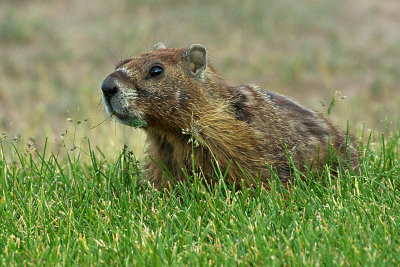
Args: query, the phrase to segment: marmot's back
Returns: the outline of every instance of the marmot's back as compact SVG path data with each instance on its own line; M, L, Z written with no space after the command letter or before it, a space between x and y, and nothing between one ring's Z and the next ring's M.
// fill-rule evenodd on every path
M141 127L147 132L149 142L146 178L159 189L184 179L184 171L190 174L192 169L192 146L187 142L193 137L199 145L194 149L194 163L197 170L201 169L207 179L213 179L214 173L212 166L213 156L217 158L223 172L229 166L227 179L239 186L243 179L249 186L259 177L266 184L271 175L268 164L275 168L281 180L285 183L290 177L291 169L287 159L289 153L298 168L303 169L306 164L314 169L321 167L327 156L330 143L341 158L349 162L349 166L354 167L358 165L357 151L346 142L346 136L322 116L281 95L264 90L256 86L229 86L207 62L206 49L200 45L191 45L185 49L167 49L161 44L157 44L154 51L121 62L102 84L103 100L107 111L119 121L130 126Z

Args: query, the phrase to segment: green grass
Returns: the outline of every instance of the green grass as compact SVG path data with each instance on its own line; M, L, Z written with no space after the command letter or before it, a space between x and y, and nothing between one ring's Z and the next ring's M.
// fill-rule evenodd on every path
M58 157L51 153L20 149L4 137L1 142L0 161L0 261L2 265L144 265L194 265L348 265L376 266L383 265L400 265L400 201L399 197L400 171L400 132L385 139L369 141L363 149L364 153L358 174L342 170L335 179L327 168L318 177L307 173L307 180L295 179L291 189L284 188L276 178L271 181L271 191L267 192L258 188L235 193L221 180L213 187L207 187L195 177L189 185L181 185L168 195L152 189L140 179L142 174L134 155L125 148L115 161L109 162L98 148L91 148L89 144L72 150L65 148L67 156ZM91 161L81 160L84 156Z
M400 53L400 0L372 0L359 1L339 0L300 1L294 0L224 0L216 1L146 0L114 0L111 5L109 1L98 0L94 2L82 0L64 1L46 1L2 0L0 6L0 133L4 132L9 136L22 138L24 142L34 138L36 147L42 150L47 137L51 146L61 142L60 136L68 127L67 118L89 120L78 129L77 137L87 136L95 146L100 146L109 160L116 157L122 145L126 142L139 158L143 152L143 135L135 135L128 127L115 127L110 123L89 131L89 129L103 121L106 117L103 107L98 107L101 100L101 83L113 70L116 63L129 56L136 56L151 49L156 42L164 42L167 47L185 47L192 43L201 43L207 48L210 61L230 85L256 84L263 88L286 95L304 105L317 111L325 111L332 96L338 91L337 106L331 113L331 118L340 128L345 129L347 120L352 122L353 129L360 130L363 124L370 129L384 130L385 121L397 122L400 111L399 99Z

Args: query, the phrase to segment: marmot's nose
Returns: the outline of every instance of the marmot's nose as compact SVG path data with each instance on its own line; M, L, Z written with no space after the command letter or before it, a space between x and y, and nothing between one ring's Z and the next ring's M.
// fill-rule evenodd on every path
M102 82L101 88L105 97L111 97L118 92L118 87L115 79L117 78L109 76Z

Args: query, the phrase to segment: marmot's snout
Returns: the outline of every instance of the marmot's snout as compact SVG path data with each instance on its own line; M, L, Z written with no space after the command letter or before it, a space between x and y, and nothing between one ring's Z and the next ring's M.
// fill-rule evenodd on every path
M116 70L116 71L109 75L102 83L101 88L103 95L102 99L106 110L109 115L113 116L120 122L127 125L137 127L143 127L148 124L143 120L143 112L138 111L138 107L135 100L136 100L137 96L136 92L126 85L126 82L129 78L125 73L120 70Z

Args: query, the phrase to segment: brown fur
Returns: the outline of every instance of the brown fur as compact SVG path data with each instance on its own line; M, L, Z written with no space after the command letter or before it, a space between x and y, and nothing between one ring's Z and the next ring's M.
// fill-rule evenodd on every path
M323 164L328 153L329 142L343 159L350 152L351 156L350 167L358 166L357 151L352 147L345 148L346 136L321 115L310 110L283 96L262 89L256 86L245 85L234 87L228 85L207 62L206 49L200 45L192 45L185 49L167 49L161 44L157 44L155 50L121 62L110 76L112 82L118 90L113 96L103 97L107 110L123 123L130 124L130 120L137 118L146 121L147 125L143 129L147 132L148 152L146 178L157 188L161 189L185 178L182 169L191 175L192 165L192 145L188 143L191 136L198 142L199 146L194 148L194 160L196 171L201 169L207 180L215 176L212 166L213 156L217 159L223 173L231 161L227 178L229 182L236 183L239 189L242 179L249 186L255 183L250 177L259 178L266 186L271 175L266 163L274 167L283 183L287 183L291 176L291 168L287 158L289 152L297 168L304 170L304 164L312 165L312 169L319 169ZM161 66L164 70L161 75L149 78L149 71L152 66ZM103 91L108 90L103 82ZM242 173L246 169L247 177Z

